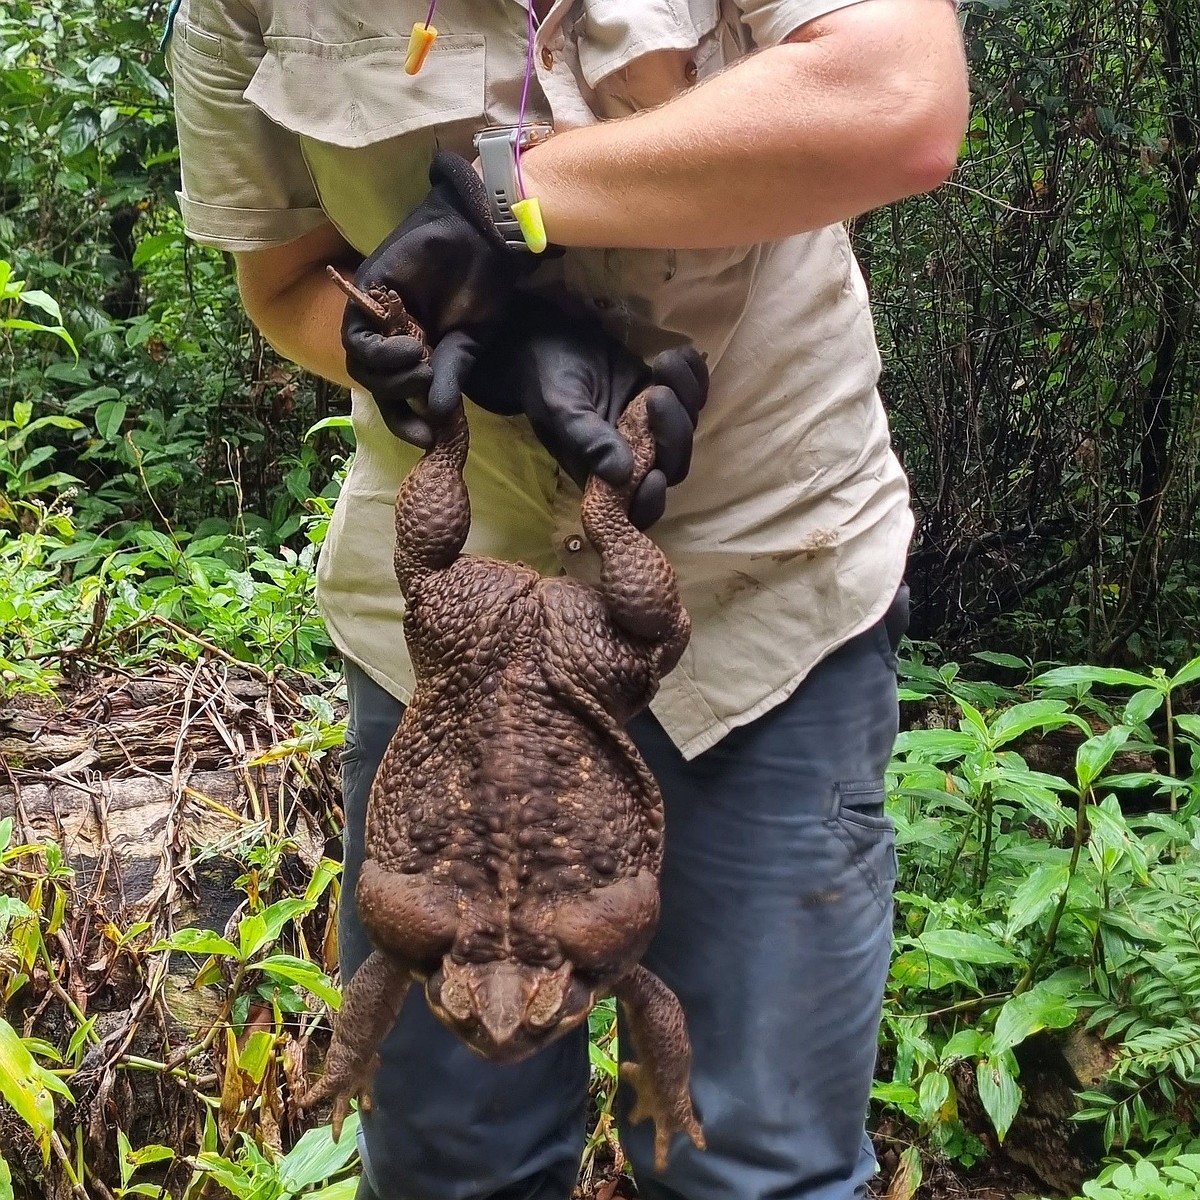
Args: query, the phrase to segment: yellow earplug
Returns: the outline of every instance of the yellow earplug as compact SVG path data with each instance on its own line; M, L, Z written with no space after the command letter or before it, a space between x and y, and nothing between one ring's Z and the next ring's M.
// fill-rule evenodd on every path
M535 197L529 197L515 202L511 206L511 210L519 226L524 239L529 250L536 254L540 254L547 248L548 240L540 208L539 200Z
M420 71L438 35L436 29L426 23L418 22L413 25L408 46L404 69L409 76L415 75Z

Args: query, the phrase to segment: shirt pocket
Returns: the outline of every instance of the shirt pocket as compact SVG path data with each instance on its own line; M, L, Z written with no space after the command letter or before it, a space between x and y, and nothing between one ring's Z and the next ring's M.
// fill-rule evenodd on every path
M593 110L603 119L625 116L666 102L724 65L728 56L722 25L720 0L583 0L581 17L576 26L580 72L591 96Z
M245 93L245 99L278 124L297 135L322 208L344 237L361 252L370 253L428 192L428 166L437 150L444 147L470 156L472 135L483 122L485 110L485 42L480 34L441 35L419 76L404 74L407 38L374 36L343 43L329 43L298 36L266 36L266 52Z

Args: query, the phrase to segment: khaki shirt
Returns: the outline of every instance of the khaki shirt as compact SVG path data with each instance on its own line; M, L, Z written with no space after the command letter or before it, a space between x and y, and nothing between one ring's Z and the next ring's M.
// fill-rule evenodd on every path
M664 680L652 711L688 758L785 699L822 657L881 618L900 583L913 525L905 476L890 448L886 417L876 390L879 364L866 289L843 226L836 225L777 242L710 251L571 250L551 266L573 292L592 301L609 329L643 356L688 340L707 354L712 382L687 481L669 492L666 516L651 531L676 568L695 632L679 667ZM183 0L169 49L183 164L180 203L188 234L207 244L239 252L284 244L330 219L356 249L369 253L427 192L427 166L438 147L472 156L471 137L478 127L516 122L525 64L527 11L519 0L440 0L437 43L418 77L402 73L409 30L426 13L426 0ZM848 0L555 0L536 36L530 117L564 130L657 105ZM358 448L319 560L319 598L333 639L342 652L396 697L409 699L414 678L402 635L402 602L391 567L392 507L398 485L419 454L389 435L368 395L352 394ZM466 474L475 515L468 549L595 581L598 565L579 524L579 490L558 469L522 419L503 419L469 406L473 450Z

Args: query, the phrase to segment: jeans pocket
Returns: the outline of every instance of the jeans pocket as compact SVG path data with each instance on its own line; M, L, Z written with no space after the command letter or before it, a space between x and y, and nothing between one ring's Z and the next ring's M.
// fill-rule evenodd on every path
M831 823L860 873L871 889L881 909L889 905L897 874L897 863L894 824L885 812L885 791L881 780L868 781L842 781L834 784L834 808Z

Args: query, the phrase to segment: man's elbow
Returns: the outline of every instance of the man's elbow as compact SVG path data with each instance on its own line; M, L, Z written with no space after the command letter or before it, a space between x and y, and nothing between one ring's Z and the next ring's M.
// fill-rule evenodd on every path
M957 97L947 97L935 104L923 119L916 122L899 138L900 151L895 160L905 195L916 195L935 190L949 179L956 167L967 127L967 104L965 94L960 105Z

